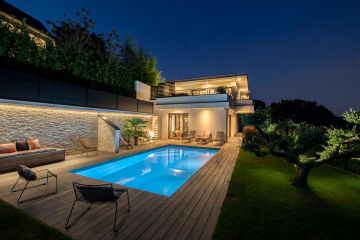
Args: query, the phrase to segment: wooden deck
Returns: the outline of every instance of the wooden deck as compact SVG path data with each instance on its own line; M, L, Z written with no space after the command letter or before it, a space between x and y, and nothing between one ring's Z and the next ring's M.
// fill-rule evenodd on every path
M114 213L114 204L95 205L85 216L65 233L76 239L200 239L210 239L214 230L228 186L238 153L240 144L236 141L225 144L217 154L210 160L195 174L171 197L165 197L134 189L129 190L132 211L128 215L126 197L120 199L118 218L122 225L117 234L113 233L112 228ZM125 155L163 145L168 144L168 141L159 141L159 143L139 146L136 150L125 150L118 154L103 154L87 158L76 156L63 162L40 167L39 169L48 168L58 174L59 184L59 192L54 195L21 204L15 204L19 193L11 193L10 190L17 178L17 173L0 174L0 198L14 205L50 225L64 232L65 223L74 199L74 195L71 183L75 181L83 183L100 183L98 181L70 173L67 171L83 166L113 158L114 156ZM24 197L32 196L45 188L37 188L24 193ZM87 205L79 205L74 214L81 212ZM48 191L52 191L50 183Z

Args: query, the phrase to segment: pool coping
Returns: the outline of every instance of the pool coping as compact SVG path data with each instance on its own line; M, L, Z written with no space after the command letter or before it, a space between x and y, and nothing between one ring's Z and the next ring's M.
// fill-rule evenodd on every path
M91 179L124 187L129 188L135 189L139 191L143 191L148 193L157 195L163 197L170 198L180 189L198 172L212 160L221 150L221 148L212 147L196 146L192 146L177 144L164 144L166 145L159 146L141 151L139 151L135 153L117 157L100 162L91 164L87 166L80 167L75 169L68 170L68 173ZM186 179L184 183L183 183L170 195L163 194L157 193L139 188L127 186L122 184L106 181L100 179L79 174L79 172L85 171L92 168L99 166L108 164L109 163L121 160L126 158L131 157L149 152L163 148L170 147L168 146L182 147L198 149L199 148L203 149L216 150L216 151L213 156L212 156L199 168L194 172L192 173L190 177Z
M214 149L218 150L203 166L215 156L221 149L222 148L210 147L206 147L202 146L196 147L198 146L192 146L177 144L167 144L165 145L159 146L149 149L139 151L134 153L116 157L109 159L96 163L90 164L90 165L68 170L69 173L76 174L74 171L86 170L92 167L103 165L108 163L120 160L126 158L152 151L163 148L171 146L181 146L191 148L198 148L209 149L213 150Z

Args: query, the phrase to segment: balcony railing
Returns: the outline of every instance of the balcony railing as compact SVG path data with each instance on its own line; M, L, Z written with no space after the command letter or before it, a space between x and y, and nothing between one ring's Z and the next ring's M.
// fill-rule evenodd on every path
M191 89L179 90L175 90L174 96L195 96L200 95L219 94L228 94L229 96L233 96L232 89L231 87L219 87L215 88L203 88Z
M232 105L238 102L240 103L245 100L250 100L251 96L249 92L236 92L235 88L222 86L221 87L207 88L186 89L182 90L175 90L175 86L172 82L167 82L163 83L156 87L152 87L151 95L151 99L155 100L157 98L181 97L188 96L200 96L204 95L227 94L227 101Z

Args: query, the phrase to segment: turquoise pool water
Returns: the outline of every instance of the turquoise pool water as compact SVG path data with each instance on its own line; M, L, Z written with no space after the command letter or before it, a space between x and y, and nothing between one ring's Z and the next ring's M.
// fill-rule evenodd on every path
M150 192L161 195L170 196L174 193L218 151L217 149L194 147L168 145L163 147L137 154L121 158L114 159L97 164L73 170L71 172L82 176L117 184Z

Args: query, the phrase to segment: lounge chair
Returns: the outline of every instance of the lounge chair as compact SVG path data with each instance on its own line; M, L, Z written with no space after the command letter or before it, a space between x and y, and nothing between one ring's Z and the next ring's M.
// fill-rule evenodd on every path
M207 130L209 131L202 131L204 132L200 135L197 135L196 137L196 141L197 143L201 143L206 144L212 142L212 135L211 131Z
M73 185L75 195L75 199L72 206L71 210L66 223L65 228L67 231L71 227L85 215L91 208L93 204L100 204L115 203L115 215L113 229L114 233L118 230L116 226L117 215L118 205L118 201L123 193L127 193L128 213L131 209L130 206L130 202L129 198L128 189L120 188L114 188L112 184L91 185L87 185L74 182ZM76 202L84 202L90 204L88 208L84 210L81 214L70 222L70 219Z
M81 136L77 135L76 138L77 143L83 147L85 150L88 158L88 153L92 151L96 151L97 154L97 146L91 143L90 142L90 141Z
M224 131L217 131L216 134L215 138L212 140L215 142L219 142L220 145L223 145L225 142L225 136Z
M133 149L134 148L132 144L131 144L123 138L121 134L120 135L120 145L123 146L124 146L128 149Z
M155 143L155 138L156 140L155 134L153 130L148 130L150 131L145 131L144 136L145 140L146 138L145 142Z
M188 140L188 141L190 144L191 140L196 138L196 130L191 130L189 134L190 135L185 136L182 138L182 142L184 142L184 140Z
M57 175L49 170L45 169L37 171L33 171L33 170L23 165L18 165L15 161L14 163L15 167L19 175L19 177L13 187L12 186L11 192L16 192L21 191L21 193L17 200L17 203L22 203L26 201L29 201L57 193L58 187ZM47 185L49 184L49 178L51 177L55 178L55 191L50 193L39 195L35 197L29 198L25 200L20 200L23 194L27 189ZM19 180L22 180L26 182L24 187L23 188L15 189L16 185L18 184ZM36 182L41 182L42 180L47 181L35 185L29 186L28 187L29 183Z

